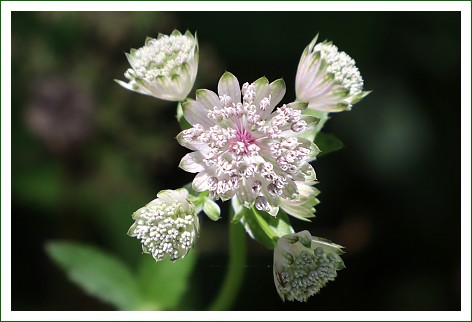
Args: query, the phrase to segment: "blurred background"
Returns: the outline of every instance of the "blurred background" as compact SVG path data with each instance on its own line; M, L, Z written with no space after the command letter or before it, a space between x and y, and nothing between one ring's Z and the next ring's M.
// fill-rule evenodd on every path
M68 279L66 275L46 254L45 244L54 240L67 240L95 247L115 258L135 273L143 257L138 241L126 235L134 211L152 199L159 190L180 188L194 178L176 166L187 151L175 141L179 126L175 119L175 104L125 90L112 80L121 79L128 65L124 52L143 46L146 36L156 37L159 32L169 34L173 29L197 31L200 44L200 64L195 88L216 89L218 79L225 70L232 71L241 82L252 81L264 75L271 80L283 77L288 86L284 104L294 100L294 79L299 58L304 48L319 31L321 40L328 39L355 59L365 82L365 89L374 92L348 112L333 114L323 131L335 135L346 145L343 149L318 159L314 164L318 175L321 204L317 206L317 217L310 224L292 221L296 230L309 229L313 235L325 237L346 247L344 258L347 269L340 271L338 278L306 303L281 303L273 284L272 253L247 237L248 255L244 281L232 309L237 310L460 310L460 13L423 12L287 12L112 12L13 12L12 22L12 310L111 310L116 308L90 295ZM193 263L177 309L205 310L217 294L227 268L227 219L214 222L201 215L201 229Z

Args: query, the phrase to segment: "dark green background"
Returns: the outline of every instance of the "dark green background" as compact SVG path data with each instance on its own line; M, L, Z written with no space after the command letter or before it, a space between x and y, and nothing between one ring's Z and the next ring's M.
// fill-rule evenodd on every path
M99 310L112 308L82 293L45 255L44 242L55 239L67 239L98 246L133 266L141 255L139 242L126 236L131 213L166 188L178 188L192 180L193 175L176 168L180 159L187 151L174 140L179 128L174 118L175 104L129 92L117 85L112 79L124 79L123 74L128 66L123 52L142 46L145 37L170 32L174 29L197 31L201 49L196 88L216 89L218 79L225 69L235 74L241 82L252 81L265 74L270 80L283 77L287 84L286 104L294 99L294 78L300 54L318 31L322 40L329 39L355 59L365 82L365 88L374 92L348 112L333 115L324 130L340 138L346 146L343 150L321 158L314 163L322 191L316 219L309 224L292 221L297 230L307 229L346 247L345 261L347 268L340 272L338 279L305 304L280 302L273 284L271 253L250 240L246 277L234 310L460 310L460 12L420 12L251 12L109 13L13 12L12 21L12 310ZM197 247L199 256L186 299L188 309L203 310L216 294L226 268L226 218L215 224L202 216L201 234ZM250 9L252 3L246 2L243 9Z

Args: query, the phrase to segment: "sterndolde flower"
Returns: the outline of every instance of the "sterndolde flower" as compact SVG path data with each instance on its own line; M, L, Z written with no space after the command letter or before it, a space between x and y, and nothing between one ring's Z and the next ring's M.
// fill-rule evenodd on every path
M165 190L161 191L157 194L157 198L135 212L132 217L136 221L129 229L128 234L132 237L136 237L141 241L143 252L152 255L156 261L162 260L168 258L173 261L184 257L193 246L198 235L199 229L199 222L196 214L194 205L188 201L188 192L185 188L175 190Z
M358 102L370 92L362 91L363 87L363 80L358 69L355 65L355 61L344 52L340 52L337 47L330 42L325 41L317 44L317 35L310 44L305 49L302 55L298 66L296 78L296 96L298 100L309 103L307 108L324 112L337 112L351 109L352 105Z
M278 293L282 300L297 301L305 302L311 296L319 292L329 281L333 281L337 275L337 270L343 269L345 266L340 256L343 252L340 246L332 243L328 240L312 236L308 231L300 232L286 235L279 239L274 250L274 262L273 266L274 278L274 282Z
M128 89L144 94L153 96L164 100L173 101L183 101L192 89L196 76L198 68L198 64L199 48L197 39L188 30L183 36L179 31L175 30L170 36L159 34L158 39L147 38L144 46L138 49L132 49L126 56L131 66L131 68L126 71L125 76L129 81L128 83L118 80L116 80L120 85Z
M193 181L193 188L197 191L209 191L212 198L226 200L236 196L245 207L254 206L276 217L281 199L296 200L300 197L295 181L308 181L314 179L314 170L308 162L314 159L318 150L312 142L299 136L313 127L316 120L313 116L301 115L300 104L294 103L275 108L285 94L285 83L281 79L270 83L263 77L250 84L246 82L241 88L237 79L233 74L226 72L221 78L218 85L218 95L208 90L197 90L196 100L188 100L182 104L185 119L194 127L181 132L177 137L180 144L194 151L183 157L179 166L187 172L198 173Z

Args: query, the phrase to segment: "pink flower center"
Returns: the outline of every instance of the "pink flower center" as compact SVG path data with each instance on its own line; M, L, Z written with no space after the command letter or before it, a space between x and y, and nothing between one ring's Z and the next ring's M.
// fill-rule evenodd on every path
M230 146L229 151L234 152L239 155L244 155L256 153L259 149L256 143L256 139L252 136L251 132L242 127L237 127L236 132L236 137L230 142Z

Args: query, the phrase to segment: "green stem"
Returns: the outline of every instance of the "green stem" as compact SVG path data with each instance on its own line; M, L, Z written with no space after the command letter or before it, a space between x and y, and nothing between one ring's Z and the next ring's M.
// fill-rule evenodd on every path
M244 275L244 270L246 257L245 232L241 224L237 223L233 224L229 220L229 259L228 268L224 282L216 298L209 308L211 310L219 310L217 311L229 310L232 306L238 294ZM229 212L233 212L232 206Z

